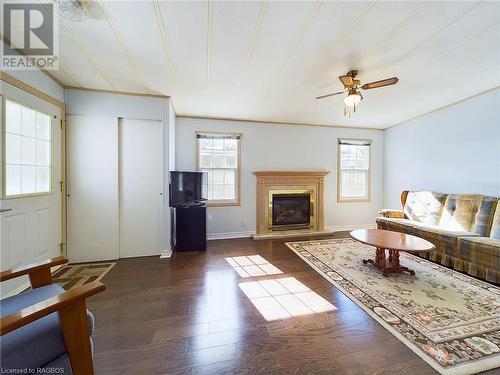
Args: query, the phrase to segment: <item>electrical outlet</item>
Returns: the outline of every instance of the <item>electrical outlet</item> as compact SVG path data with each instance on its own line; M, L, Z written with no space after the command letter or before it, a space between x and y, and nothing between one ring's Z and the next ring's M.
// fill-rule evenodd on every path
M247 225L247 224L246 220L242 220L241 222L241 226L244 227L248 226Z

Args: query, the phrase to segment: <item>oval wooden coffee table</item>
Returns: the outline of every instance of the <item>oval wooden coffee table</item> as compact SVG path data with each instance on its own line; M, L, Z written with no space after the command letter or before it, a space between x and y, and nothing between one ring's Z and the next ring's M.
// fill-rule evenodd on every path
M363 264L371 263L382 270L384 277L391 273L399 273L405 271L414 276L414 271L406 267L400 265L399 256L399 251L411 252L429 252L434 250L435 246L427 240L412 235L396 232L377 229L358 229L350 232L350 237L359 242L376 247L375 260L369 259L364 259ZM386 258L385 250L388 250L388 258Z

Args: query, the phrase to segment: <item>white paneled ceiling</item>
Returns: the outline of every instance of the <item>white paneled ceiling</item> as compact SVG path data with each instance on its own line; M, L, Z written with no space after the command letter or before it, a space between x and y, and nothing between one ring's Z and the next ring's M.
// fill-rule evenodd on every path
M66 85L108 90L167 95L171 96L178 115L230 118L281 122L385 128L466 98L500 85L500 1L343 1L302 2L288 1L253 2L247 1L97 1L90 2L90 19L79 23L60 20L60 71L53 74ZM337 78L351 69L358 69L360 81L365 82L396 76L401 80L397 85L363 92L364 98L352 119L343 117L343 95L315 101L314 97L343 89Z

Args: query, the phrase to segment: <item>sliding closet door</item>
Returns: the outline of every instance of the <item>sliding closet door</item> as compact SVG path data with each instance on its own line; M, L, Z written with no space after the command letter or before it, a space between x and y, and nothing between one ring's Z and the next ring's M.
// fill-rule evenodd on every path
M118 119L110 117L80 116L67 116L67 133L68 171L67 175L68 187L68 226L67 251L70 262L84 262L115 259L119 258L119 206Z
M162 126L160 121L144 120L120 119L120 126L120 258L153 255L159 255L161 251L162 224L163 220L162 214L164 194L163 189L163 143Z

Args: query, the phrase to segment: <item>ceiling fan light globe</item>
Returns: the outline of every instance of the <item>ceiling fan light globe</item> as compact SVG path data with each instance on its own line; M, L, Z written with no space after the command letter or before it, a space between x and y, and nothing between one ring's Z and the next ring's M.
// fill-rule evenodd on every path
M69 21L76 22L82 22L89 19L88 0L55 0L56 6L61 17Z
M344 98L344 102L346 106L351 107L357 106L359 103L361 99L361 96L358 94L349 94L348 96Z

